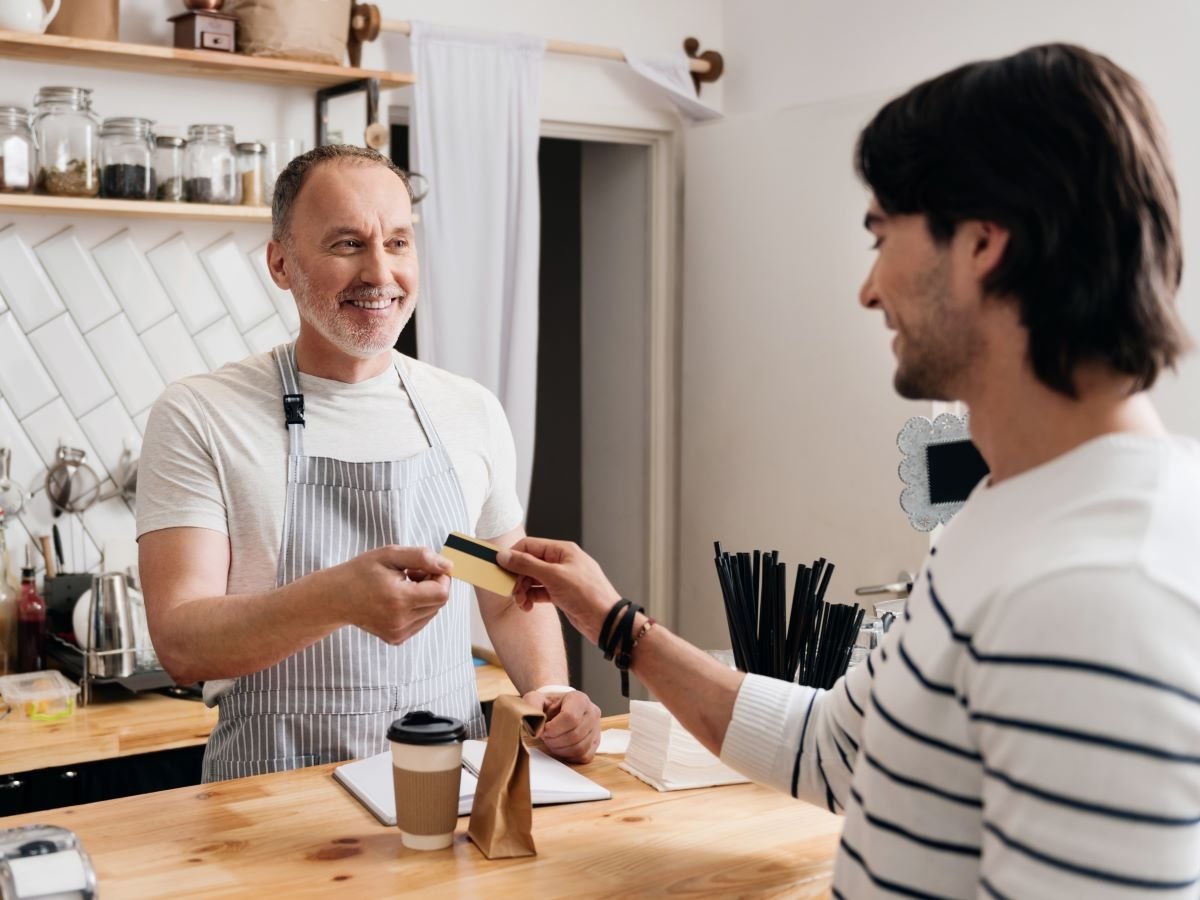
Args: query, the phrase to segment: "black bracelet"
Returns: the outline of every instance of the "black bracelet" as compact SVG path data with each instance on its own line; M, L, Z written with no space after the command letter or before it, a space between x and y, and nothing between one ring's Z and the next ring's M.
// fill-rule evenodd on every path
M622 696L627 698L629 694L628 670L632 662L633 639L633 627L637 613L645 611L642 607L622 598L608 613L601 629L599 644L606 660L614 660L621 674Z

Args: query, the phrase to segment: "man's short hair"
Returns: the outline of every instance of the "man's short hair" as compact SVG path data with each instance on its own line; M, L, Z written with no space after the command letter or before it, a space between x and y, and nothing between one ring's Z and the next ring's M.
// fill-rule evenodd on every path
M293 206L297 195L309 173L318 165L331 162L354 165L379 165L388 168L400 178L411 200L413 195L408 175L390 159L372 149L343 144L332 144L318 147L294 158L277 178L272 199L272 236L275 241L285 242L289 234Z
M860 134L855 154L856 169L886 214L925 214L931 236L941 244L949 240L961 220L993 221L1011 232L1004 257L983 285L989 294L1016 297L1028 333L1031 364L1040 382L1070 397L1076 396L1073 373L1080 362L1099 362L1135 379L1135 391L1152 386L1163 367L1171 367L1189 344L1173 303L1183 272L1179 206L1171 162L1156 111L1138 81L1108 59L1077 46L1053 44L1030 48L1005 58L966 65L921 84L884 106Z

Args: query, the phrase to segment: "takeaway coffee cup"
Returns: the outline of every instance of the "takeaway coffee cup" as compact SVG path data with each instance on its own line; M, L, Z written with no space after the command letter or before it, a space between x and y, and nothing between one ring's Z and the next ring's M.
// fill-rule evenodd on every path
M388 731L392 760L397 824L403 845L415 850L435 850L451 846L457 821L462 752L465 727L463 721L422 710L412 712L393 722Z

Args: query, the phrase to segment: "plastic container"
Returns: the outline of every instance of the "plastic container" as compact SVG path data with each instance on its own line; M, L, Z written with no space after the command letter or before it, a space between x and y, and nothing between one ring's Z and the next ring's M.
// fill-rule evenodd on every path
M80 688L55 669L0 677L0 693L16 715L36 721L55 721L69 717L74 713Z
M92 197L100 192L99 141L100 122L91 109L91 89L72 87L43 87L36 96L33 128L37 149L38 167L37 188L50 195Z

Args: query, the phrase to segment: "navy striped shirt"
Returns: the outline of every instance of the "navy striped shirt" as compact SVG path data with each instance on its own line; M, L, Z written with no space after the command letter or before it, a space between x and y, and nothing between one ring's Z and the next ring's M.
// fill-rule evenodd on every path
M905 612L871 656L826 693L755 676L745 678L722 750L722 760L752 778L846 815L833 895L847 897L1200 897L1200 444L1179 439L1108 435L999 485L978 487L924 563Z

